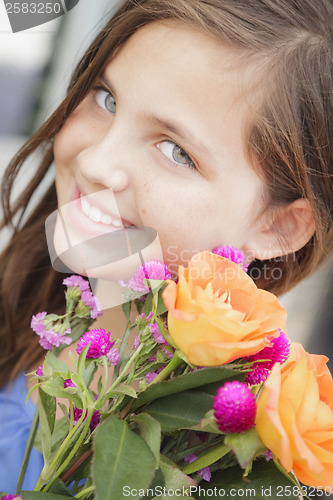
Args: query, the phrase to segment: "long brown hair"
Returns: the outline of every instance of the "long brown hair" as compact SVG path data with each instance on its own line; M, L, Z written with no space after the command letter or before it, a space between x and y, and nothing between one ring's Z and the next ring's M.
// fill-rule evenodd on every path
M265 179L268 206L280 206L305 197L310 203L316 223L316 231L309 243L294 255L275 261L253 261L249 272L260 286L275 293L285 292L315 269L332 248L333 160L333 74L332 35L333 5L331 0L234 0L127 0L117 11L93 42L76 68L65 99L49 119L20 150L13 159L5 172L2 188L2 199L4 214L3 226L12 225L14 229L13 235L0 260L1 287L0 292L1 348L0 385L23 369L29 368L41 358L42 352L29 326L31 315L43 310L58 312L63 308L62 276L51 268L44 233L44 223L46 216L56 209L57 203L54 182L30 217L24 217L32 196L50 168L53 160L52 142L55 136L70 114L86 95L116 49L141 27L156 20L172 19L185 23L216 36L220 41L237 49L245 56L260 61L264 71L265 82L259 106L248 128L248 152L254 166ZM12 190L21 167L28 157L38 149L44 153L33 179L15 202L11 200ZM282 272L275 280L277 269Z

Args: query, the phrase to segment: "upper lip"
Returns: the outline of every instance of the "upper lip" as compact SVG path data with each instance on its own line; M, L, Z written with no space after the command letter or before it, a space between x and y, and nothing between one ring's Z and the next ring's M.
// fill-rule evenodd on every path
M90 200L88 196L95 194L95 192L91 193L87 193L79 186L78 185L79 196L86 197L87 197L87 201L93 206L101 210L102 213L108 215L113 218L111 219L114 220L121 220L122 224L125 225L134 225L132 222L125 219L115 214L99 200L94 197L94 198Z

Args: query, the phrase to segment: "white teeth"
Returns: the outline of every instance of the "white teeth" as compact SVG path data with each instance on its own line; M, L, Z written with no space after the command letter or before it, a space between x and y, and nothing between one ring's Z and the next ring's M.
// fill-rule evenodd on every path
M112 220L111 216L107 215L102 215L101 217L101 221L103 224L107 224L108 225L112 224Z
M92 220L97 223L101 222L102 224L111 225L115 227L123 227L123 222L119 219L112 220L111 216L107 214L103 214L99 208L91 206L89 202L88 202L86 198L82 198L82 195L80 195L81 207L84 214Z

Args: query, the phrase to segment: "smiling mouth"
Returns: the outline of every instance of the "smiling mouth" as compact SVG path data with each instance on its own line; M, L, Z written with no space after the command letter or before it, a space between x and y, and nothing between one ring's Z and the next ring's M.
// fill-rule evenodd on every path
M80 193L80 200L82 212L91 220L96 223L100 223L108 226L112 226L116 228L124 228L133 227L133 224L123 221L119 218L115 216L114 217L109 214L104 213L97 207L91 205L89 201Z

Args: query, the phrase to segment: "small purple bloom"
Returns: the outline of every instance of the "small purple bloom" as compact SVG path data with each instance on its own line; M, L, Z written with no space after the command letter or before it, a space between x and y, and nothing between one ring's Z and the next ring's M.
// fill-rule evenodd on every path
M10 495L5 495L1 497L1 500L22 500L22 497L20 496L9 494Z
M72 276L65 278L62 283L68 287L75 287L79 288L82 292L86 290L89 290L89 282L81 277L81 276L76 275L72 275Z
M136 335L134 340L133 347L133 351L137 350L139 346L139 337L140 336Z
M241 266L242 270L243 269L246 273L248 269L248 265L246 262L246 258L243 252L234 247L227 245L223 245L225 246L219 246L213 249L212 253L216 254L228 259L237 264Z
M157 369L156 372L148 372L146 375L146 379L147 383L151 383L161 371L162 371L164 367L161 367Z
M144 265L140 265L137 270L133 278L130 279L126 285L123 281L119 281L120 285L131 289L131 290L140 292L148 294L150 290L144 282L145 279L162 280L171 279L171 273L166 265L158 261L147 261Z
M71 379L65 379L64 382L64 388L71 387L76 387L74 383L73 383Z
M92 432L95 428L96 428L100 421L100 412L97 410L93 413L92 418L89 427ZM73 406L73 422L75 426L81 417L83 412L83 410L82 409L78 409L74 404ZM87 409L86 411L86 415L83 421L86 419L87 413Z
M84 348L84 347L90 343L90 346L87 353L87 358L98 358L108 353L114 344L114 340L112 343L109 338L110 336L110 332L106 332L105 329L100 328L98 329L93 329L90 331L85 333L80 339L77 345L76 351L79 355Z
M268 449L261 455L265 456L265 458L267 462L271 460L272 458L273 460L273 456L271 450L268 450Z
M120 356L117 348L116 347L112 347L108 353L106 355L109 361L112 366L116 366L119 362L120 360Z
M35 333L39 335L39 334L44 333L45 329L45 326L43 322L47 314L47 312L41 312L34 315L32 316L31 323L31 327Z
M208 482L211 480L211 472L209 467L205 467L197 471L197 474L201 476L202 478ZM191 454L184 458L185 463L187 463L189 464L195 461L198 457L194 454Z
M42 333L38 334L40 337L39 343L43 348L47 350L52 350L54 346L55 347L59 347L59 346L64 344L69 345L72 343L72 339L69 337L65 335L72 332L69 328L63 335L60 332L56 332L52 330L46 330Z
M36 371L36 375L40 377L43 377L43 365L40 365Z
M236 381L232 382L228 382L218 389L217 394L214 399L214 403L213 405L215 418L220 431L226 434L239 433L243 432L254 427L256 411L256 405L255 398L248 386L246 384Z
M102 315L101 305L98 298L94 296L90 290L84 290L81 295L81 299L85 304L85 305L91 309L90 313L91 317L91 318L95 319L100 316Z
M271 347L267 347L258 352L257 354L244 358L244 361L248 362L268 359L269 361L254 363L252 367L252 371L247 373L245 381L248 385L257 385L266 380L271 370L276 362L283 364L287 359L290 352L290 343L286 334L280 329L280 334L277 338L273 338L271 341L273 345Z
M149 329L154 339L158 344L167 345L167 343L162 334L161 334L158 326L157 323L153 323L149 325Z

